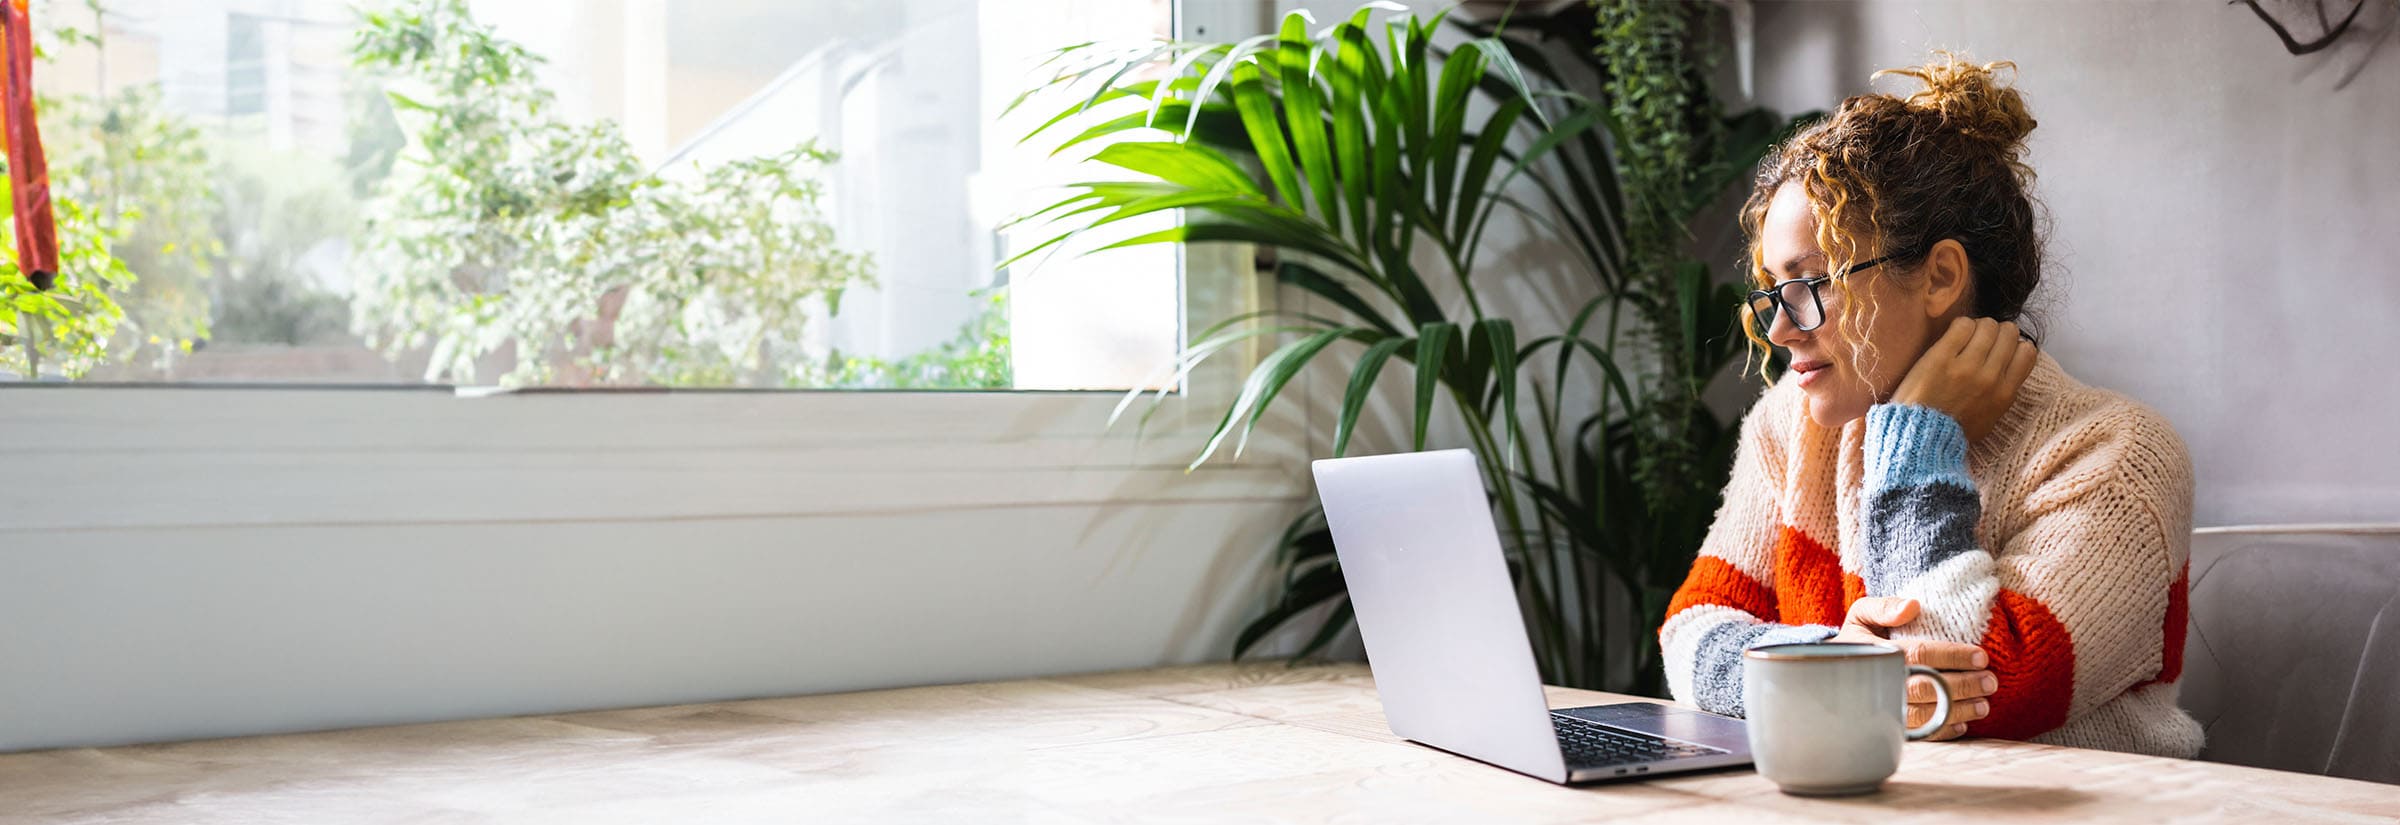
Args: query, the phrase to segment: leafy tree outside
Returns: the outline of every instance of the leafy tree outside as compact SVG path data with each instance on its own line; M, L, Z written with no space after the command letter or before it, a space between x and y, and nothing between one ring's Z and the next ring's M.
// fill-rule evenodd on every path
M851 389L1008 389L1014 385L1006 289L995 289L985 296L982 310L962 327L954 338L929 351L892 361L868 357L847 356L837 351L829 359L829 375L819 383L824 386Z
M999 294L946 345L893 361L811 349L807 325L836 315L845 289L873 283L873 262L837 246L820 177L836 156L803 139L784 152L707 167L650 170L633 154L615 123L569 124L534 74L542 58L472 19L464 0L406 0L362 13L351 51L359 70L348 99L350 152L328 159L218 139L163 106L156 84L44 98L65 272L52 292L36 294L10 263L0 276L0 371L74 379L113 364L107 376L172 375L180 358L215 339L234 343L337 347L357 337L393 360L429 359L425 380L459 382L947 388L1010 386L1005 305ZM106 50L107 12L97 0L65 0L43 10L45 21L71 20L44 33L46 45ZM318 271L347 252L351 289L319 283Z
M487 361L514 362L496 377L503 383L792 384L807 374L802 338L812 305L837 313L843 290L873 281L870 261L838 247L821 205L825 188L814 174L836 158L807 140L779 153L670 177L646 170L614 123L570 124L555 114L556 98L536 81L539 56L472 19L464 0L417 0L365 15L352 52L362 68L382 72L410 144L366 210L370 216L354 265L354 326L372 344L390 354L431 346L427 380L475 382Z

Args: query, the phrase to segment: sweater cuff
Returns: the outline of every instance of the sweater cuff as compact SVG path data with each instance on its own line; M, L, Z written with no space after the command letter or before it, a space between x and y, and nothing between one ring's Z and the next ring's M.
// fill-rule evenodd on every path
M1974 489L1967 466L1968 442L1961 427L1951 416L1932 408L1910 404L1879 404L1871 407L1867 416L1863 450L1865 465L1865 486L1869 492L1921 486L1944 480L1970 490Z
M1775 628L1759 635L1746 646L1744 650L1784 644L1812 644L1822 642L1837 634L1838 629L1825 625L1796 625Z

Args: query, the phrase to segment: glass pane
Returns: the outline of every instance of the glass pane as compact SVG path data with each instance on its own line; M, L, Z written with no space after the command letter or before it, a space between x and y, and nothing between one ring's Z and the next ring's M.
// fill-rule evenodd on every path
M1178 339L1179 262L1167 245L996 266L1044 237L1004 223L1095 172L1019 139L1066 103L1040 98L1003 117L1048 52L1071 43L1168 37L1169 0L113 0L35 2L45 55L35 71L59 217L65 286L0 323L0 375L43 379L804 388L1114 389L1133 386L1173 355Z

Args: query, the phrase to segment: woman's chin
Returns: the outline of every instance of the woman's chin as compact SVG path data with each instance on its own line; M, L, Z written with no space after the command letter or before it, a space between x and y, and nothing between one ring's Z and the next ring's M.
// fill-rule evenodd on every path
M1864 416L1868 405L1856 403L1851 399L1830 397L1833 393L1806 392L1810 417L1818 426L1828 429L1839 429L1851 422Z

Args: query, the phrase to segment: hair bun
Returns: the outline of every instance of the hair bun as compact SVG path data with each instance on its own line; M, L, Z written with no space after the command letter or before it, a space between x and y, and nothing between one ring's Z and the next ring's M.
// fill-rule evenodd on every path
M2016 70L2015 63L2004 61L1977 65L1949 52L1936 52L1936 59L1921 66L1877 71L1870 79L1890 75L1917 78L1925 87L1901 99L1909 108L1938 115L1945 127L1973 139L1988 143L2012 159L2022 150L2022 141L2037 125L2016 89L2003 85L1996 73L2001 69Z

